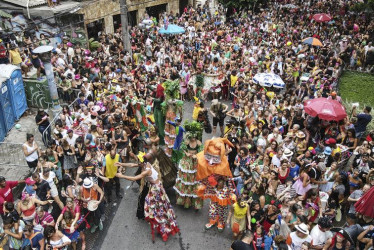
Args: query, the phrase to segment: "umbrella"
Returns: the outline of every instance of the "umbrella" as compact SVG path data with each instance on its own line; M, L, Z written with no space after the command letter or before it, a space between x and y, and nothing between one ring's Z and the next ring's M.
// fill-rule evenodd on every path
M285 86L285 84L281 78L277 75L273 73L258 73L253 77L253 81L258 84L259 84L262 86L267 87L284 88Z
M304 44L308 44L314 46L318 46L322 47L323 45L320 40L316 39L318 38L311 37L309 37L302 40L303 45Z
M343 119L347 116L344 106L342 104L335 100L324 98L315 98L317 99L307 100L304 105L305 112L313 117L317 116L321 119L329 121L333 120L335 121L339 121Z
M172 34L170 35L176 34L180 34L185 32L185 29L179 26L173 24L169 24L167 27L167 29L164 28L166 27L162 27L159 31L160 34Z
M324 13L321 13L313 15L312 19L316 21L317 22L328 22L333 18L328 14Z
M369 217L374 218L374 187L373 187L367 191L354 205L356 212Z
M346 239L352 243L354 243L354 242L350 234L344 229L340 227L333 227L335 228L331 228L330 231L333 232L337 232L343 235L345 239Z

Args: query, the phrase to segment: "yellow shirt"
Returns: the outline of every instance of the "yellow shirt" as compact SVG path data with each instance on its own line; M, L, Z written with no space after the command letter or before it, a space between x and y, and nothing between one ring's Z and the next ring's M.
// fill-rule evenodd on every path
M15 50L10 50L9 52L11 57L12 63L13 64L15 65L18 64L22 63L22 60L19 52Z
M119 168L114 165L116 162L119 162L119 154L116 154L114 159L111 158L110 154L107 154L105 157L106 165L105 172L105 176L110 179L114 178L117 172L118 169Z
M248 208L248 204L247 204L242 208L237 204L239 203L235 203L233 206L234 210L234 216L239 219L244 218L246 216Z
M230 77L231 85L229 86L234 87L238 79L238 76L231 75Z

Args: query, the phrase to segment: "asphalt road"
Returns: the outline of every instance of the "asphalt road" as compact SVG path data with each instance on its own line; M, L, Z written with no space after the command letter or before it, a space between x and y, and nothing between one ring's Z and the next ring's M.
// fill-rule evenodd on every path
M197 212L192 209L188 209L175 205L175 194L173 189L166 190L170 199L177 217L177 221L181 231L181 235L170 236L168 242L163 242L158 234L154 243L152 243L150 225L143 220L137 220L136 214L138 191L138 186L135 182L131 187L131 182L126 180L121 180L121 186L124 192L123 198L118 204L118 208L113 210L113 217L109 227L105 228L101 235L99 236L93 249L116 249L131 250L154 249L185 250L213 249L217 250L230 249L231 241L232 237L231 230L227 228L220 234L215 227L207 231L203 228L208 221L208 214L209 200L204 201L204 208ZM193 106L193 102L186 102L184 106L184 118L189 120L192 116ZM212 135L204 135L203 140L210 138ZM129 169L130 174L134 173L136 169ZM210 102L204 106L210 108Z

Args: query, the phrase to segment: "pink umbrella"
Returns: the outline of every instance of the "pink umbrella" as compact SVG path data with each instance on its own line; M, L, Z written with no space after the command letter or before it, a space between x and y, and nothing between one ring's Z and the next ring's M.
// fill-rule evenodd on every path
M347 116L344 106L342 104L335 100L324 98L317 98L315 99L307 100L304 105L305 112L310 115L314 117L318 116L321 119L330 121L332 120L339 121L343 119Z
M321 13L313 15L312 19L316 21L317 22L327 22L331 20L333 18L328 14L324 13Z

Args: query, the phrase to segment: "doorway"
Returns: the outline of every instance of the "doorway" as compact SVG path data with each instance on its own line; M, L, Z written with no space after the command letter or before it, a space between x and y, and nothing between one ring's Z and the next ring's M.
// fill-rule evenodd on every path
M86 25L87 27L88 38L95 38L93 39L97 40L99 36L99 32L103 32L105 26L104 25L104 18L97 20L93 22L89 23Z
M188 6L189 2L189 0L179 0L179 12L180 16L184 11L184 8Z
M129 27L133 27L137 25L137 10L133 11L129 11L128 14L128 25ZM116 30L120 28L121 26L121 15L119 14L115 15L113 15L113 20L114 30Z
M156 17L156 18L158 22L160 14L166 12L167 6L167 4L160 4L162 5L157 5L149 7L146 8L146 13L151 17Z

